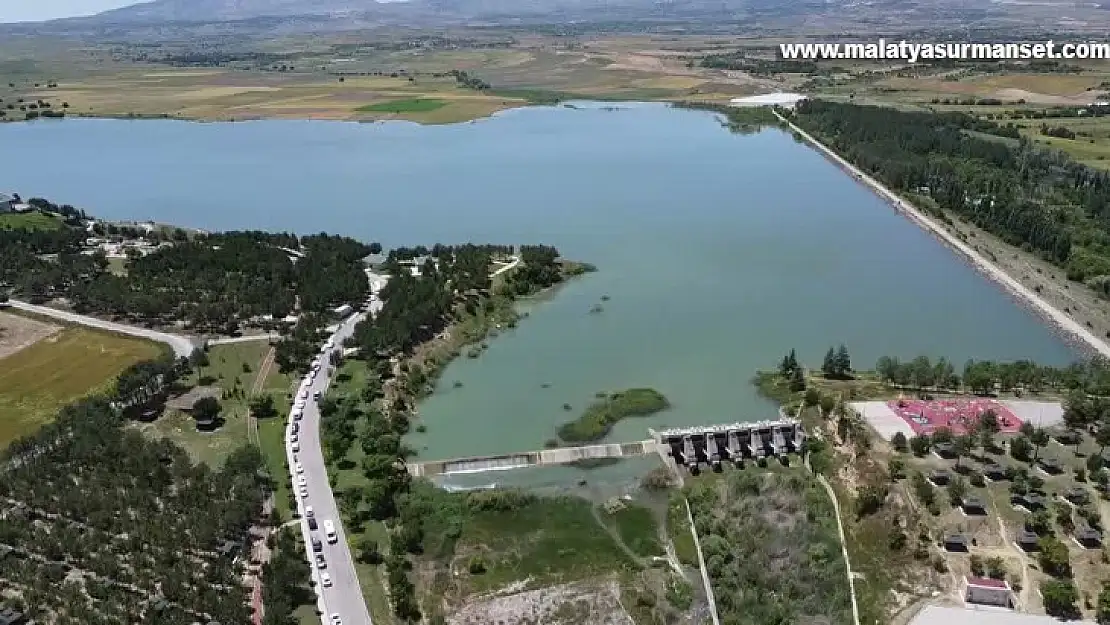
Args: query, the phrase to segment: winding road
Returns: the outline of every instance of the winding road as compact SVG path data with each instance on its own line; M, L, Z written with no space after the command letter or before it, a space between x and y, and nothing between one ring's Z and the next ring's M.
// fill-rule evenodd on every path
M10 307L42 316L50 317L67 322L135 337L142 338L169 345L177 357L189 357L199 345L190 337L162 332L156 330L126 325L88 316L55 309L46 306L36 305L16 300L9 300Z

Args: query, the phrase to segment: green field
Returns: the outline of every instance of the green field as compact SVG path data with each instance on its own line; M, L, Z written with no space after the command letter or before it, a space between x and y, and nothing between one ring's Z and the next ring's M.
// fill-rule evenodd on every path
M366 105L358 108L356 112L365 113L424 113L437 110L447 105L445 100L430 98L409 98L407 99L400 99Z
M54 215L35 211L24 213L10 213L0 214L0 229L56 230L62 226L61 220Z
M141 360L156 358L164 349L156 343L72 326L15 353L0 361L0 446L5 446L17 437L31 433L43 424L50 421L62 406L109 386L118 374L130 365Z
M195 385L202 379L224 391L224 397L220 400L224 424L214 432L201 432L196 429L193 419L185 413L169 410L152 423L138 426L151 435L162 436L182 445L194 459L217 465L234 449L248 442L248 410L250 393L256 382L259 366L269 349L267 341L253 341L241 343L214 346L208 351L209 365L190 375L185 381L187 385ZM284 395L289 389L288 377L278 373L274 365L262 388L263 392L274 393L279 415L284 415L289 402ZM270 420L279 422L277 451L284 460L284 449L280 442L280 416ZM267 446L262 443L262 448L265 453ZM262 435L262 424L260 424L260 439Z
M648 416L667 409L670 405L666 397L654 389L644 388L634 388L604 396L590 405L579 418L560 427L558 435L561 440L576 443L593 442L603 439L610 431L613 425L625 418L635 416Z

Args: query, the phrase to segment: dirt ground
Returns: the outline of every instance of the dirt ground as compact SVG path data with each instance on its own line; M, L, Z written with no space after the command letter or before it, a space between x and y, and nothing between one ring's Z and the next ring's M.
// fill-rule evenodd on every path
M60 330L60 326L54 325L8 313L0 313L0 360L55 333Z
M594 625L633 625L633 621L621 606L619 582L614 581L601 583L582 582L543 588L534 591L501 593L497 595L469 600L466 606L448 618L450 625L483 625L493 623L501 625L578 625L585 622Z
M1009 275L1040 295L1044 300L1093 332L1097 337L1110 339L1110 306L1091 289L1082 284L1067 280L1063 270L1002 241L996 237L972 225L958 221L956 226L946 226L950 231L957 234L969 245L981 253Z

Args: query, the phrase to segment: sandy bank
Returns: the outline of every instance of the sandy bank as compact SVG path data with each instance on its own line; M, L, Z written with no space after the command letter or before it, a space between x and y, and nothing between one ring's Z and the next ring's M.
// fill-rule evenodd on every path
M1082 325L1052 305L948 231L939 223L853 165L805 131L775 112L776 116L797 133L893 205L900 212L936 236L944 243L961 255L983 274L1000 285L1055 326L1104 357L1110 357L1110 346Z

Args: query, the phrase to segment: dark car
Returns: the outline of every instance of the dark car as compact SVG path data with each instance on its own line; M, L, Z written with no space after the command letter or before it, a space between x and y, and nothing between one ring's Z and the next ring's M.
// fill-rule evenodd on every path
M308 520L308 525L311 531L312 530L316 530L317 528L317 522L315 518L313 517L309 517Z

